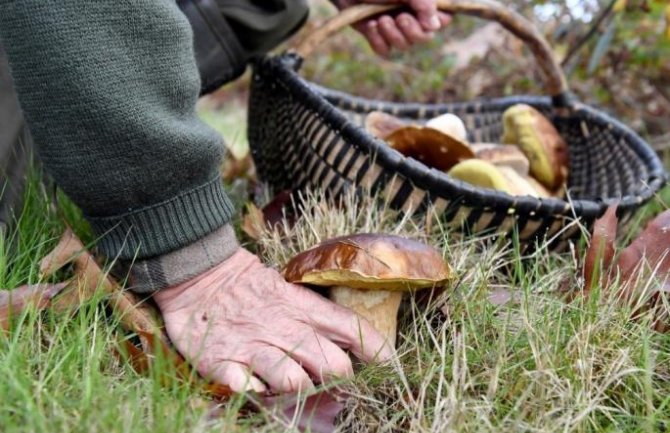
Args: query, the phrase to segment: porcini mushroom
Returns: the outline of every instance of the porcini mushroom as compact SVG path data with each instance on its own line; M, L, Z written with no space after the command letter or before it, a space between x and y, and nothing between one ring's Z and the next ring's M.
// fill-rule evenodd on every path
M526 195L536 197L541 196L530 183L528 178L522 176L516 171L508 166L497 166L487 161L476 159L471 159L460 163L453 167L448 173L449 176L463 181L475 186L497 190L513 195L521 196Z
M551 191L559 189L564 183L568 174L568 154L567 145L551 122L538 111L532 107L524 104L517 104L507 109L503 115L503 131L502 142L506 144L514 144L520 147L530 162L530 173L542 184Z
M492 143L477 143L470 145L477 158L489 162L497 166L507 166L513 169L522 176L528 176L529 172L529 160L521 150L517 146L511 145L503 145Z
M372 111L365 117L365 129L374 136L384 140L387 137L397 130L409 125L402 120L392 115L379 111Z
M431 119L426 123L426 127L438 130L463 142L467 142L467 131L464 122L457 116L451 113L447 113Z
M473 158L474 154L471 148L464 142L452 136L428 127L407 126L397 130L385 138L391 147L397 150L404 155L420 161L429 166L439 170L446 171L463 160Z
M330 298L336 303L351 309L368 320L387 340L392 348L395 344L398 309L404 292L444 286L450 275L450 268L437 250L421 242L397 236L381 234L357 234L329 239L293 257L284 269L284 277L290 282L330 288Z

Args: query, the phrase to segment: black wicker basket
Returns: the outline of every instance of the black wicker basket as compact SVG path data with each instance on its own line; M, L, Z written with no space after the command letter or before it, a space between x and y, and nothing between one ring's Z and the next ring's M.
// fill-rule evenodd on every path
M547 43L536 29L520 15L493 0L438 0L439 8L450 13L463 13L497 21L528 44L543 71L548 96L520 96L460 103L434 105L394 103L368 100L320 87L300 77L297 72L304 58L323 40L344 25L387 10L389 6L363 6L347 10L312 34L296 50L277 56L267 56L255 62L249 107L249 141L259 177L277 190L311 188L323 190L336 196L353 187L380 193L396 208L412 213L434 208L449 224L462 231L508 233L518 230L520 243L527 246L546 236L555 250L564 250L568 240L580 235L579 225L569 224L577 219L588 228L612 202L619 202L619 217L627 217L664 185L667 177L662 163L647 143L625 125L600 111L576 101L569 92L565 78ZM502 112L516 103L525 103L538 109L550 119L569 145L570 171L568 182L569 201L553 198L540 199L527 196L515 196L469 185L401 154L371 135L362 127L366 114L373 110L383 111L405 119L419 122L450 111L465 121L472 142L497 142L502 134Z

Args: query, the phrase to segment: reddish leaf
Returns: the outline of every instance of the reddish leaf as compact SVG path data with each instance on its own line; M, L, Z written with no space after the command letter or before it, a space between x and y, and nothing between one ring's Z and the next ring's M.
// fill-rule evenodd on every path
M262 212L265 223L273 227L284 219L286 215L285 210L292 202L291 190L283 190L274 197L272 201L262 208ZM293 220L289 218L289 223Z
M292 423L301 431L308 431L314 433L331 433L337 429L335 423L337 416L345 407L344 402L347 395L330 390L319 392L308 397L304 401L295 395L283 395L279 396L262 398L258 403L259 407L269 411L286 423Z
M664 284L670 275L670 210L667 210L656 217L649 223L638 237L626 248L620 253L617 263L617 267L622 279L622 285L626 299L631 299L633 286L642 271L655 271L654 276Z
M617 205L613 205L608 208L603 216L595 221L591 241L585 257L583 272L586 292L591 289L600 282L603 275L608 279L602 282L606 287L609 282L609 275L615 251L614 243L616 238L618 221L616 214Z
M29 306L33 306L38 309L45 309L51 304L51 300L69 284L65 282L53 285L48 284L26 285L11 290L0 289L0 329L7 330L9 329L12 316L18 315Z

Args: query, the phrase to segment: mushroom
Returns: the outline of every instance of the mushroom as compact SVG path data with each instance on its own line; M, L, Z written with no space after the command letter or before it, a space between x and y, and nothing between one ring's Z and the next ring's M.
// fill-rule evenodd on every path
M442 171L446 171L463 160L469 159L475 156L471 148L464 142L452 136L432 128L412 126L407 126L397 130L385 138L391 147L397 150L404 155L420 161L428 166L435 168Z
M426 123L426 127L435 129L447 135L449 135L463 142L467 142L467 131L464 122L457 116L451 113L447 113L431 119Z
M387 137L397 130L409 125L402 120L392 115L379 111L372 111L365 117L365 129L374 136L384 140Z
M390 346L395 347L397 315L403 292L444 286L450 276L451 270L437 250L423 243L405 238L386 234L356 234L329 239L293 257L285 267L284 276L289 282L330 288L330 297L335 303L349 308L369 321L387 340Z
M552 192L558 189L564 184L568 174L568 150L565 142L551 122L538 111L532 107L524 104L517 104L507 109L503 115L503 131L502 142L506 144L514 144L519 146L530 162L530 173L541 183Z
M529 175L529 160L521 150L517 146L509 145L503 145L491 143L476 143L471 146L476 158L490 162L497 166L507 166L515 170L521 175L525 177Z
M519 196L527 195L535 197L539 197L540 195L530 182L528 178L522 176L516 171L508 166L497 166L487 161L476 159L471 159L460 163L453 167L448 173L449 176L477 186L492 189Z

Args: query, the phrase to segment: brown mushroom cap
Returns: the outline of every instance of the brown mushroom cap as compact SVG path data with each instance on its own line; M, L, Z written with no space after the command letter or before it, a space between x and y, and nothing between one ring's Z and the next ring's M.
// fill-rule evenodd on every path
M404 155L420 161L429 166L443 171L447 171L460 162L475 157L474 153L468 145L454 137L432 128L412 126L407 126L397 130L385 138L391 147L397 150Z
M392 235L378 234L358 234L333 238L295 256L287 265L284 271L284 276L288 282L326 286L344 286L357 289L403 291L442 286L446 283L450 275L450 269L438 251L431 247L420 242Z

